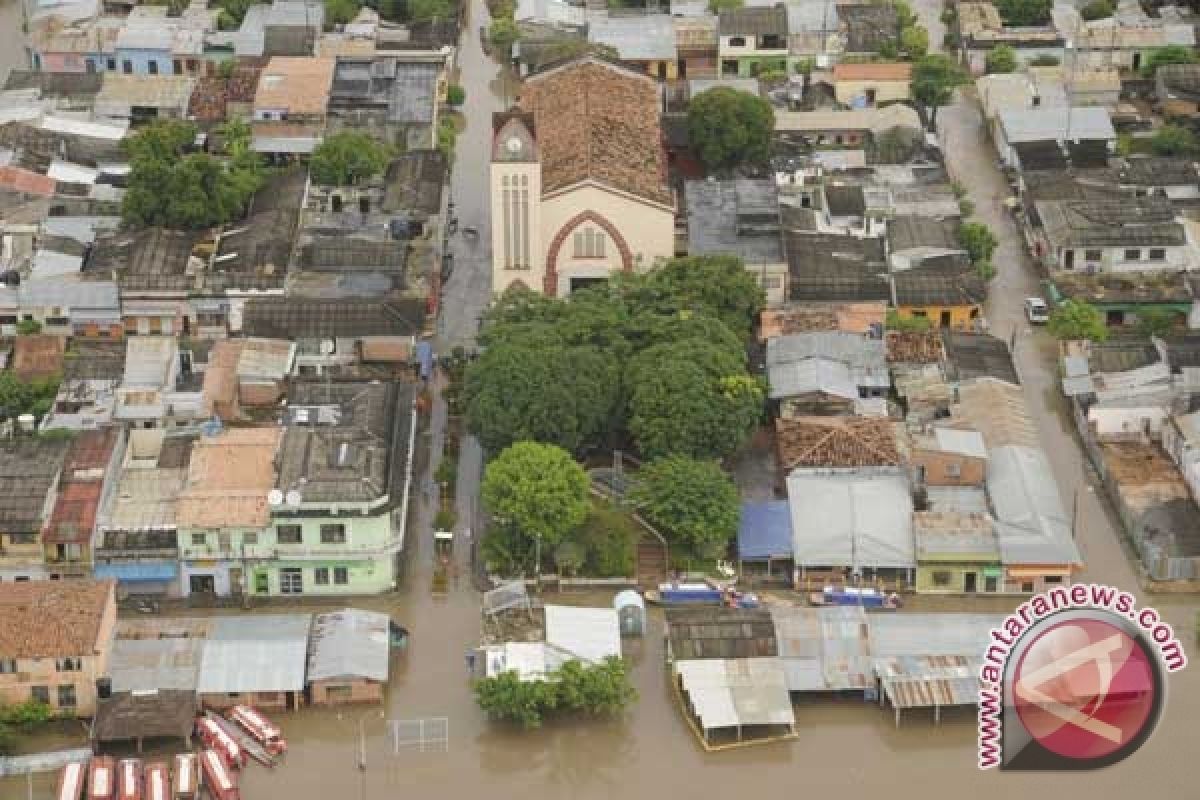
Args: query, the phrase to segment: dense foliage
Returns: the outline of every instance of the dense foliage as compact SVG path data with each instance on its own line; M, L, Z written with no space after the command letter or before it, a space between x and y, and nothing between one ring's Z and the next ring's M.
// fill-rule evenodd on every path
M996 6L1005 25L1011 27L1023 27L1044 25L1050 22L1053 0L997 0Z
M1152 77L1159 67L1174 64L1196 63L1200 56L1191 48L1179 45L1171 45L1153 50L1142 65L1142 72L1144 77Z
M487 29L487 35L490 45L496 50L506 55L511 51L512 45L520 38L520 33L515 22L511 19L501 18L494 20Z
M174 228L197 229L224 224L242 215L249 200L263 182L258 156L249 149L249 130L247 126L232 126L225 137L229 158L220 160L208 154L187 152L196 138L196 128L191 124L175 121L160 121L123 141L122 146L131 163L130 183L122 204L122 217L127 224L138 226L156 225Z
M543 681L522 681L514 670L474 682L474 692L479 706L491 719L518 723L526 728L537 728L548 713L555 711L601 716L615 715L636 699L636 692L629 679L625 662L615 656L599 664L585 665L578 661L569 661Z
M1115 10L1115 5L1112 0L1092 0L1080 9L1080 13L1083 19L1087 21L1091 21L1111 17Z
M987 225L977 222L966 222L960 226L958 233L959 242L967 252L973 264L989 263L999 241Z
M1167 156L1190 156L1200 152L1195 134L1187 128L1177 124L1169 124L1162 127L1151 139L1151 149L1156 155Z
M579 454L630 435L644 455L679 453L716 457L728 455L745 441L762 412L763 389L746 371L745 342L763 302L762 291L737 258L675 259L646 274L625 274L561 300L518 289L506 293L486 314L479 341L487 348L466 374L467 426L492 453L525 438L550 443Z
M927 317L908 316L906 317L900 315L898 311L894 310L889 310L886 317L885 326L887 330L894 330L902 332L924 332L930 330L932 326L931 320Z
M702 558L722 557L728 544L737 531L740 514L740 504L737 488L716 462L702 461L680 456L672 456L651 462L640 470L631 498L641 514L669 539L673 552L683 551Z
M540 540L543 547L551 549L582 524L589 510L588 495L589 480L585 472L567 452L555 446L529 442L519 442L506 449L488 464L483 479L481 494L484 505L495 521L497 527L531 540Z
M323 185L342 186L359 184L380 174L388 164L388 149L383 143L366 133L347 131L327 136L315 150L311 156L310 169L314 181Z
M967 83L969 79L964 70L950 58L942 54L929 54L918 60L914 65L911 82L912 97L929 111L931 125L935 124L937 109L951 102L956 88Z
M0 756L13 753L18 733L31 733L54 717L53 709L46 704L31 700L22 703L0 707Z
M1054 309L1049 318L1047 327L1050 333L1057 338L1065 340L1079 340L1086 339L1102 342L1109 337L1103 314L1094 306L1083 301L1067 300Z
M0 417L14 418L24 414L31 414L40 420L52 407L61 381L57 377L43 378L28 381L20 379L11 371L0 372Z
M337 25L342 25L350 22L357 16L362 4L356 0L324 0L325 12L325 27L330 29Z
M726 87L718 87L704 92L691 100L688 110L688 130L690 146L709 171L725 171L744 164L754 165L765 164L769 157L771 141L774 129L774 112L770 103L760 96Z
M1011 46L1003 45L989 51L985 60L985 69L987 74L996 74L1011 73L1016 71L1018 65L1016 52Z
M639 530L628 514L614 507L603 505L592 508L582 526L570 538L582 551L584 571L589 575L599 577L625 577L633 575L636 567L636 543Z

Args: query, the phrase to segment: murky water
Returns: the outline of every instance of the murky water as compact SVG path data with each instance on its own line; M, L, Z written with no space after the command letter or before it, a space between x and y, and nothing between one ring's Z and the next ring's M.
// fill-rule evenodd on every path
M278 717L291 747L286 763L272 772L251 764L242 779L246 800L393 800L400 797L486 797L490 800L678 796L688 793L710 797L984 798L1048 797L1051 793L1101 799L1156 794L1170 799L1197 797L1197 777L1186 766L1197 750L1193 721L1200 718L1200 655L1190 634L1197 598L1153 598L1185 643L1194 667L1172 678L1166 712L1153 739L1129 761L1099 773L1062 775L982 774L975 769L973 711L951 713L936 727L930 714L912 713L897 730L890 715L858 699L804 700L797 708L800 737L790 742L717 754L701 752L675 705L664 670L661 617L652 617L650 636L626 644L640 698L623 719L603 722L562 720L530 733L488 723L473 705L463 655L480 637L478 595L462 581L445 597L431 596L431 509L423 498L418 505L405 588L395 595L355 603L389 612L412 632L410 650L395 660L385 719L449 718L449 742L445 752L393 747L379 708L353 709L342 714L310 710ZM1088 563L1086 578L1134 589L1136 582L1103 503L1087 490L1086 474L1068 422L1061 417L1048 341L1022 324L1020 303L1037 286L1000 204L1008 192L994 167L973 107L963 104L941 112L951 164L966 165L959 178L970 189L978 214L1002 237L988 313L999 336L1017 328L1017 362L1068 508L1079 489L1080 546ZM476 0L460 60L468 95L467 126L461 137L453 189L462 226L477 226L486 244L487 148L490 112L504 106L512 90L481 55L475 30L484 16ZM455 242L458 261L448 292L449 342L463 335L487 294L486 255ZM0 780L0 799L26 797L25 779ZM32 798L50 798L54 776L37 777ZM439 448L445 408L438 407L430 440ZM478 474L478 453L466 448L463 471ZM359 731L365 734L366 770L359 770ZM465 547L459 549L460 573L467 575ZM471 508L469 498L459 501L460 518Z

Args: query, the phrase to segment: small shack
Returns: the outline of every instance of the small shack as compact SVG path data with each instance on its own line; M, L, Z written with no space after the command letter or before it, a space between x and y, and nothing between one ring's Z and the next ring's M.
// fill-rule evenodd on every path
M311 614L256 615L215 617L203 650L196 689L204 706L218 709L246 703L264 709L284 710L299 708L305 684L305 671Z
M644 636L646 629L646 611L644 598L638 592L631 589L626 589L616 594L614 598L614 607L618 616L620 632L622 636Z
M139 690L112 693L107 697L99 697L91 734L93 750L97 751L111 745L135 742L138 753L142 751L145 740L179 740L188 748L197 710L196 692L184 690Z
M355 703L377 703L382 701L389 674L389 617L383 613L348 608L316 616L311 633L308 656L308 678L309 700L313 705L337 705Z
M785 564L784 573L780 577L790 583L793 539L791 514L789 504L786 500L759 502L744 502L742 506L737 540L739 567L739 573L744 573L746 564L765 564L767 580L772 578L772 565Z

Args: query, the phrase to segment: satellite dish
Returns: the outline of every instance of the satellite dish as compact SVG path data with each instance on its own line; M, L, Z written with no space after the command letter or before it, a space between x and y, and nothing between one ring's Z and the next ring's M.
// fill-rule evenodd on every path
M331 339L323 339L320 343L319 350L322 355L331 355L335 350L335 342Z
M271 489L267 495L267 502L272 507L279 507L284 501L285 497L283 491L276 489Z
M302 499L300 492L296 490L289 490L286 494L284 501L288 506L300 506Z

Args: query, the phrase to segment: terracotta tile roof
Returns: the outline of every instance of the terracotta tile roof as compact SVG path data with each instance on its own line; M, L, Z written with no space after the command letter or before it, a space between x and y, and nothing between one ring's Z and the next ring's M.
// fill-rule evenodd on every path
M96 470L106 470L118 435L115 428L107 428L102 430L83 431L73 439L67 454L63 472L64 480L91 480L97 477L92 473ZM97 476L102 479L103 475Z
M12 368L18 378L27 381L45 378L62 373L65 348L65 337L50 335L27 335L17 337L13 345Z
M762 311L760 318L760 340L765 341L775 337L797 333L820 331L839 331L864 334L870 333L872 325L884 326L886 305L882 302L849 302L845 303L814 303L783 309Z
M180 527L202 528L239 527L259 527L267 524L270 515L265 495L275 486L274 460L283 430L277 427L230 429L215 437L200 439L193 449L187 478L178 506L176 520Z
M44 175L16 167L8 166L1 166L0 171L0 188L48 197L54 196L56 190L56 181Z
M542 168L543 190L547 194L590 179L658 203L670 205L673 201L665 180L666 168L659 114L659 88L653 79L595 58L586 58L531 76L521 96L521 106L535 115L535 130Z
M785 473L799 467L846 467L895 466L901 462L894 424L887 417L829 416L811 416L776 420L777 447L780 466Z
M254 102L255 108L276 109L286 109L289 114L325 114L332 86L336 60L331 58L299 57L273 57L260 76Z
M889 331L886 335L887 359L888 363L926 364L939 363L945 360L945 353L941 338L936 331L915 332L911 331Z
M72 543L79 544L89 542L95 525L97 511L103 486L101 481L77 481L64 484L56 500L54 510L42 536L43 542L51 544L64 543Z
M835 81L909 81L911 77L911 64L898 62L886 63L841 63L834 66L833 75Z
M205 412L208 416L216 413L222 416L235 411L237 406L237 367L245 342L244 340L224 340L216 343L210 352L207 368L205 372L202 389Z
M97 640L105 610L114 593L115 581L72 580L66 581L0 582L0 659L49 658L90 655L108 644Z

